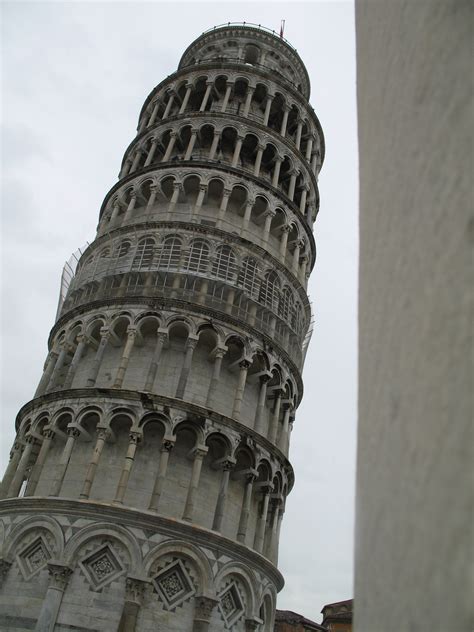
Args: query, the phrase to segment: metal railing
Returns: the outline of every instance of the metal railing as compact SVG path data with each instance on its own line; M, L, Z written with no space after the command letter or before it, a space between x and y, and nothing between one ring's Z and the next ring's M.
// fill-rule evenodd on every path
M245 22L230 22L217 25L208 29L204 31L201 35L203 35L221 28L236 26L243 26L253 28L271 34L285 42L296 54L298 50L285 38L277 33L277 32L259 24L243 21Z

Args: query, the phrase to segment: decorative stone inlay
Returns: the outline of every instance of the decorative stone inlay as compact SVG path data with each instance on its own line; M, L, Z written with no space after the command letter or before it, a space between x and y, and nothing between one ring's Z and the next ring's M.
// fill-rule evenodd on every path
M119 577L125 571L117 556L109 545L105 545L80 562L81 567L94 589L98 589L108 584Z
M167 608L171 610L182 604L196 592L192 581L181 560L178 560L160 571L155 577L153 582L157 591Z
M41 536L37 538L18 555L18 560L20 568L25 579L29 579L46 566L49 560L52 556L47 544Z
M227 627L231 627L242 615L244 611L244 605L235 582L232 582L219 596L219 608L223 617Z

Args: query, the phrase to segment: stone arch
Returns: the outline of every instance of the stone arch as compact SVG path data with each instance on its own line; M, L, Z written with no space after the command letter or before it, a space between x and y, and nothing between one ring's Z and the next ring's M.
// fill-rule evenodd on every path
M78 557L81 547L92 539L99 538L114 539L122 544L129 554L130 566L128 570L129 574L140 574L143 568L141 550L138 542L135 536L126 528L113 523L102 522L84 527L70 538L64 549L64 558L66 563L71 566L75 566L78 561Z
M56 549L53 551L54 557L61 559L63 555L64 547L64 535L60 524L53 518L47 515L29 516L17 524L12 527L3 544L2 551L2 557L5 559L12 559L15 549L18 544L25 535L34 530L43 529L51 534Z
M28 434L30 430L32 425L32 420L29 416L22 420L20 427L18 431L18 438L22 439L23 438Z
M103 416L103 411L101 407L97 405L87 405L79 410L75 418L75 424L80 426L87 430L90 425L90 419L96 419L96 425L100 422Z
M141 430L145 431L146 427L151 423L158 423L162 427L163 431L163 435L171 434L171 422L168 416L162 413L156 412L151 412L143 415L139 420L137 425Z
M241 584L245 591L246 597L245 617L250 617L254 616L255 610L257 587L256 579L254 573L243 563L231 561L225 564L216 575L215 582L216 592L218 595L221 593L220 588L228 578L235 577Z
M31 430L41 435L42 429L43 431L44 426L50 423L51 414L48 410L44 410L37 414L31 426Z
M196 546L190 543L180 540L171 539L159 544L149 551L145 557L143 565L145 573L149 577L153 564L159 559L168 555L182 556L188 559L195 567L198 572L199 581L198 592L201 594L214 594L213 572L209 561L203 552Z
M262 596L261 603L259 610L258 616L263 622L263 627L262 632L273 632L274 628L274 615L276 604L276 596L270 588L266 588Z
M177 419L172 420L172 435L176 437L178 443L179 434L183 432L187 432L191 433L194 437L194 448L198 445L204 445L205 436L203 427L199 424L195 423L188 419L177 418Z

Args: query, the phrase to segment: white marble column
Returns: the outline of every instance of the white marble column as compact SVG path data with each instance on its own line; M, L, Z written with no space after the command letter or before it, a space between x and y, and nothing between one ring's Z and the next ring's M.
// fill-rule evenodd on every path
M164 437L162 444L161 444L159 465L148 509L157 512L159 505L159 501L162 493L164 482L166 478L167 471L170 453L174 446L175 442L175 437Z
M267 98L266 106L264 116L263 125L266 126L268 125L269 117L272 103L274 96L275 95L268 95Z
M187 85L186 83L186 92L181 105L179 112L179 114L183 114L185 111L191 94L192 88L192 84L188 83Z
M128 365L130 357L131 352L135 343L136 338L137 334L137 328L129 326L127 330L127 337L126 341L119 365L113 385L113 388L122 388L123 382Z
M7 493L7 497L14 497L18 496L20 490L24 480L26 472L31 456L32 451L35 444L35 438L29 434L25 440L24 448L15 473L11 482Z
M130 170L130 174L136 171L137 168L141 157L144 151L140 148L138 148L135 153L132 164Z
M92 487L97 469L104 446L109 436L109 430L104 427L97 427L97 436L96 443L93 450L92 456L87 469L82 490L80 494L80 498L87 499L89 498L91 489Z
M52 350L48 355L45 364L43 374L41 378L35 393L35 397L38 397L43 394L49 382L57 360L59 354L55 351Z
M291 109L286 106L285 105L283 112L283 117L280 131L280 135L284 137L286 136L288 117L290 110Z
M271 483L263 483L261 487L262 497L261 506L257 522L254 541L254 548L257 552L261 553L263 549L264 538L269 505L270 495L272 488Z
M48 563L49 581L49 585L33 632L53 632L56 626L57 619L64 593L66 589L73 570L62 562L50 560Z
M87 387L94 387L100 368L105 349L108 343L110 335L109 329L103 326L100 331L100 342L97 348L95 357L90 370L90 374L87 380Z
M185 356L179 379L175 397L182 399L184 396L185 389L191 366L193 354L198 341L197 337L189 335L187 340Z
M257 433L262 434L263 428L265 406L266 402L267 388L268 380L269 382L271 376L269 374L265 374L260 376L260 387L258 400L255 418L255 424L254 428Z
M248 116L250 109L252 99L255 89L254 87L248 86L247 90L246 99L244 107L243 114L244 117L248 117Z
M276 214L276 211L272 209L267 209L264 214L265 220L263 234L263 240L265 244L267 244L269 238L271 225L272 221Z
M280 256L284 259L286 255L287 243L290 230L290 226L289 225L286 225L282 226L282 231L281 235L279 252Z
M237 138L236 145L234 151L231 165L232 167L236 167L239 159L243 141L244 140L243 136L238 135Z
M42 435L43 439L39 454L31 470L30 476L29 476L25 492L25 496L34 496L42 471L45 462L55 434L54 429L48 426L43 429Z
M169 115L174 101L175 96L172 92L168 100L164 113L162 117L162 120L166 119Z
M268 439L271 443L275 443L276 441L278 430L282 396L283 393L281 389L275 389L275 399L273 411L269 430Z
M206 82L206 90L202 100L200 108L200 112L206 111L205 110L213 84L212 80L208 82Z
M192 521L193 519L195 504L195 497L199 482L202 465L203 460L208 451L208 446L201 445L194 448L193 453L194 456L192 472L189 484L185 507L182 519L188 521Z
M87 343L87 337L83 334L79 334L77 337L77 344L76 348L74 352L73 358L69 367L63 387L65 390L71 387L78 365L82 357L85 347Z
M18 466L21 457L22 451L22 444L17 437L14 441L9 457L9 462L4 474L0 488L0 499L5 498Z
M210 382L206 402L206 406L211 407L213 406L215 392L216 392L220 379L220 375L222 363L222 360L227 350L227 347L217 347L213 353L214 357L213 373Z
M261 163L262 158L265 147L264 145L260 144L259 144L254 166L254 170L253 174L258 177L260 173Z
M76 439L80 436L80 430L75 427L67 429L68 436L57 466L55 475L50 490L49 496L60 496L61 488L69 463Z
M168 336L167 331L162 331L158 330L157 335L157 341L148 372L144 389L146 391L151 391L155 380L163 347L166 341Z
M276 188L278 185L279 177L280 173L281 165L283 161L283 157L279 155L278 154L275 158L275 165L274 170L272 176L272 186Z
M191 131L191 135L189 140L187 149L184 158L184 160L190 160L197 136L198 130L196 129L192 129Z
M114 502L118 504L122 504L126 491L131 471L133 467L137 446L141 439L141 435L136 432L130 432L129 437L129 443L117 489Z
M221 109L221 112L225 113L228 103L231 92L233 87L233 83L231 82L227 82L226 90Z
M145 162L144 167L148 167L152 162L154 156L159 142L157 138L152 138L152 143Z
M295 143L297 149L300 150L301 144L301 139L303 124L303 120L300 118L298 118L297 126L297 130L296 134Z
M209 161L214 159L221 136L221 132L216 130L214 131L213 140L210 149L208 157Z
M225 509L228 491L229 478L231 470L235 467L235 459L227 458L220 464L222 468L222 474L220 486L213 519L212 530L220 532L222 528L222 523L225 513Z
M237 540L240 542L245 544L247 536L252 497L253 485L257 475L257 471L253 470L245 474L244 483L244 492L239 523L237 535Z
M160 103L159 100L155 101L151 115L146 127L150 127L153 126L157 116Z
M177 132L171 130L170 135L170 136L167 147L165 151L165 153L162 159L162 162L166 162L170 159L172 151L176 142Z
M242 360L239 364L240 369L238 382L234 398L232 414L232 417L237 420L240 418L240 413L246 382L248 370L251 364L248 360Z

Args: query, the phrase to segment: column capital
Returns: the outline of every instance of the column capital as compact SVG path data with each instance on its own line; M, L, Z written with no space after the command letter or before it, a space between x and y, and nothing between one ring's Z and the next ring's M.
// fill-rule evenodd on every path
M137 328L133 326L129 326L127 329L126 334L127 332L127 336L130 340L130 338L135 338L138 332Z
M178 136L178 132L174 130L173 129L170 133L170 138L176 138Z
M133 444L137 445L141 442L142 438L142 434L138 432L133 431L129 433L129 443L133 443Z
M213 357L216 358L223 358L228 349L227 347L217 347L213 352Z
M230 189L224 188L223 191L223 197L230 197L232 190Z
M81 431L76 427L71 427L67 428L67 434L69 437L73 437L74 439L78 438L81 434Z
M61 591L65 590L69 581L70 577L74 570L60 561L50 560L47 564L50 580L50 587Z
M108 339L110 336L110 331L108 327L101 327L100 330L100 335L101 339Z
M236 464L236 460L232 457L227 457L222 461L221 466L223 471L229 471L233 470Z
M199 445L197 446L191 450L192 455L197 459L203 459L208 452L209 448L207 446L203 445Z
M250 369L251 363L249 360L245 359L244 359L239 362L239 367L242 369L246 369L247 371L249 367Z
M125 600L129 602L135 603L141 606L147 588L150 584L150 580L147 578L142 578L129 576L126 578L125 589Z
M289 233L291 229L291 226L288 224L286 224L281 227L282 232Z
M270 208L263 212L264 217L269 217L267 216L275 217L276 213L276 210L274 209L270 209Z
M111 436L111 430L108 428L101 427L97 427L96 431L97 435L97 438L100 439L107 441Z
M164 452L171 452L175 445L175 439L168 438L164 438L161 445L161 451Z
M192 337L192 335L189 335L187 339L186 346L186 350L189 349L194 349L196 346L199 340L199 338L197 337Z
M260 619L251 617L253 618L249 618L245 619L245 632L252 632L258 630L259 626L264 622Z
M13 562L4 558L0 558L0 581L2 581L5 577Z
M258 477L258 471L253 469L249 470L251 471L246 472L244 476L246 484L247 483L253 483Z
M218 599L214 597L207 596L203 595L199 595L195 597L195 611L194 618L198 620L205 621L209 621L212 615L214 609L218 603Z

